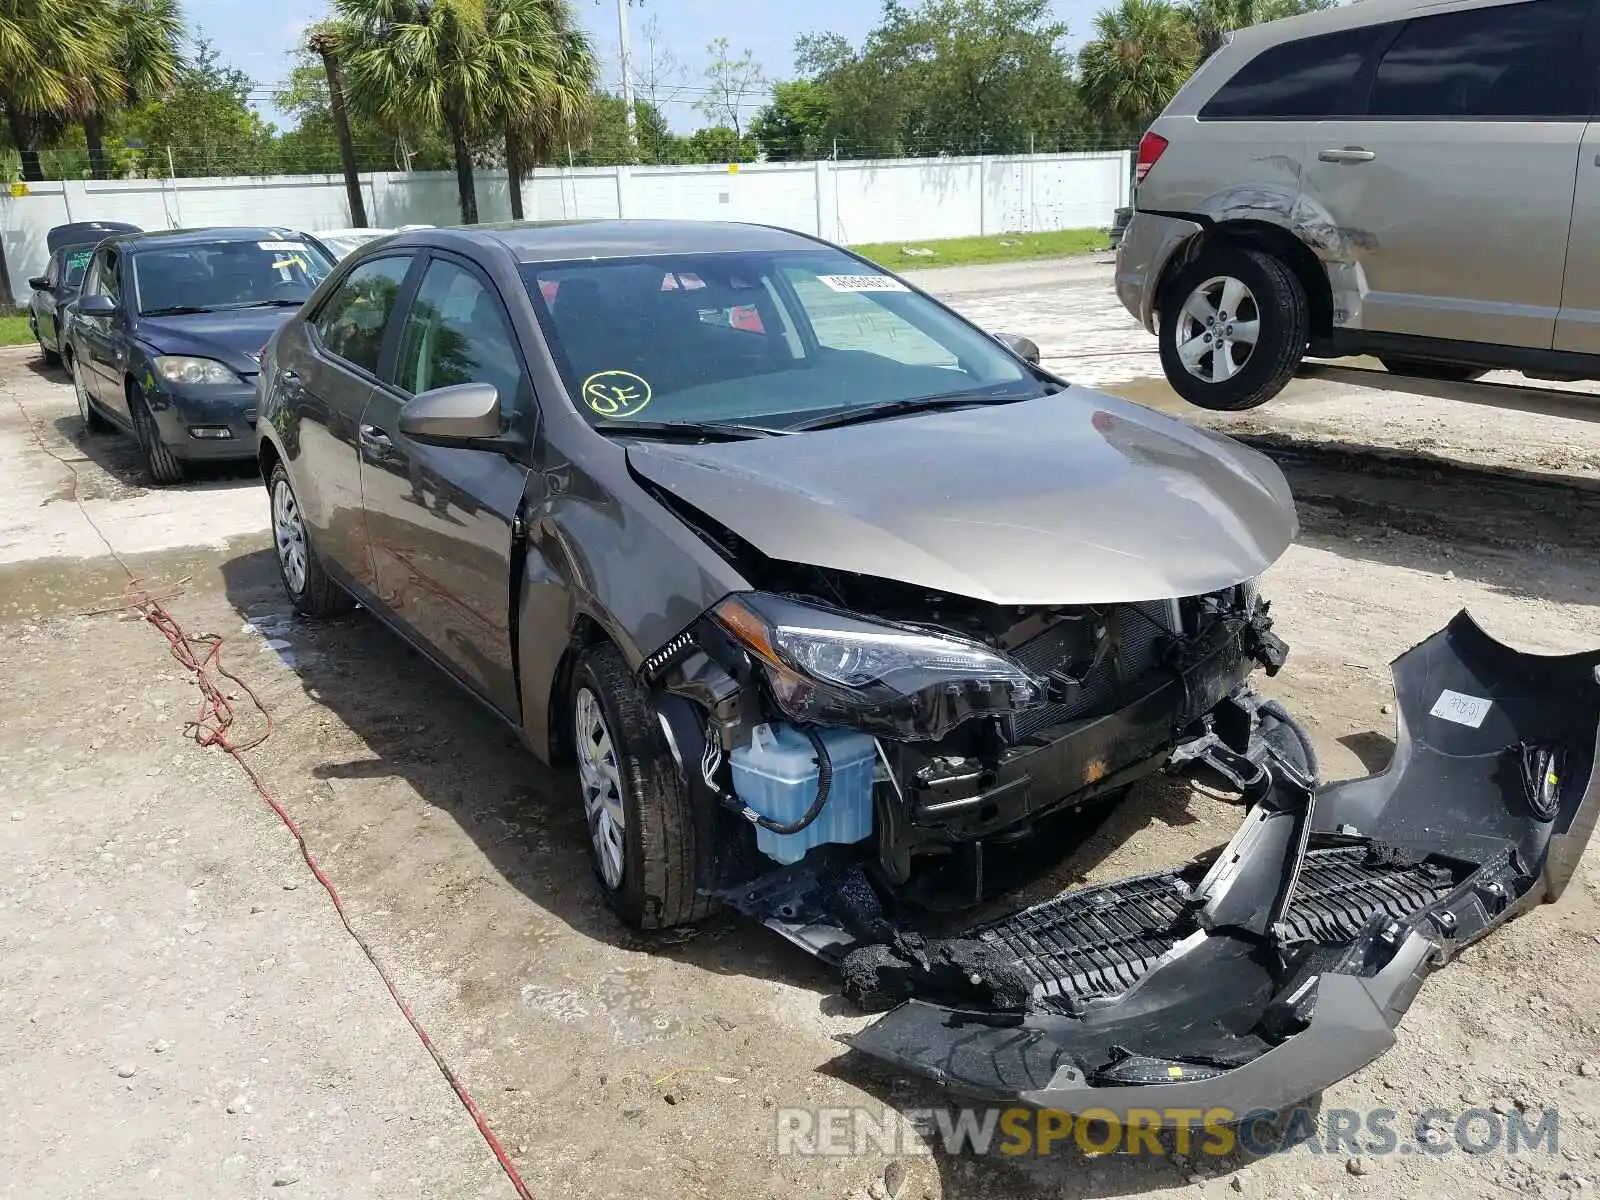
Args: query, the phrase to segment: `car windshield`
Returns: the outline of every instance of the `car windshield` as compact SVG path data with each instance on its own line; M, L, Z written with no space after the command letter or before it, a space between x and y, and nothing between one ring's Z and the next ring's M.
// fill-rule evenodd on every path
M66 287L75 288L81 285L83 277L92 258L96 243L85 244L85 245L69 247L62 251L62 276L61 283Z
M670 256L525 265L522 270L531 298L570 393L596 427L673 423L746 422L775 428L924 399L954 402L1025 398L1049 389L990 337L878 269L839 251L820 246L814 250Z
M296 305L304 301L333 267L323 252L302 240L263 239L223 241L141 249L132 257L134 289L141 316L182 311L212 311L273 304Z

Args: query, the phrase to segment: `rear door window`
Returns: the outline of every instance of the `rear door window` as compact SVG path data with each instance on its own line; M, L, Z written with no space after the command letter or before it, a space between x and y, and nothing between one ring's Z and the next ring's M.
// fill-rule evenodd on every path
M372 374L377 373L385 331L395 306L400 288L414 260L410 255L385 257L366 261L351 271L324 304L311 323L324 349L341 359Z
M1199 111L1200 120L1313 120L1336 115L1367 59L1394 26L1376 25L1294 40L1267 48L1239 69Z
M1392 118L1545 119L1581 119L1589 112L1589 96L1577 55L1591 8L1590 0L1531 0L1531 2L1447 13L1410 21L1383 57L1377 69L1367 110L1368 116Z

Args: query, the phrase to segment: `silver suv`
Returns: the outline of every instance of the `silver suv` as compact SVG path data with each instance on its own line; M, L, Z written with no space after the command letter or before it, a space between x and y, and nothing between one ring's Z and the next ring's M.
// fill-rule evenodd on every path
M1600 123L1590 124L1600 50L1597 0L1525 0L1509 3L1368 0L1243 30L1204 64L1145 134L1138 153L1136 209L1117 254L1116 285L1120 300L1159 340L1164 373L1180 396L1206 409L1239 410L1261 405L1283 388L1303 356L1375 355L1396 372L1463 381L1499 367L1546 379L1600 378Z

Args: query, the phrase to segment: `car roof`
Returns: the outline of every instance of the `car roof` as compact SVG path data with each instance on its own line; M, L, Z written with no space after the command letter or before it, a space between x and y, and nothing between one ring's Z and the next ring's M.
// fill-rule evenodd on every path
M712 221L637 219L594 220L511 223L406 231L387 243L387 247L408 246L460 247L463 242L479 245L498 243L520 263L537 263L589 258L622 258L672 254L786 250L816 248L819 243L807 235L764 225Z
M1361 2L1308 12L1248 27L1233 34L1230 43L1242 50L1256 50L1288 40L1396 21L1419 15L1456 9L1492 6L1531 0L1361 0Z
M281 227L246 227L240 226L167 230L122 234L105 240L136 251L148 248L180 248L186 246L202 246L222 242L299 240L307 236L301 232Z

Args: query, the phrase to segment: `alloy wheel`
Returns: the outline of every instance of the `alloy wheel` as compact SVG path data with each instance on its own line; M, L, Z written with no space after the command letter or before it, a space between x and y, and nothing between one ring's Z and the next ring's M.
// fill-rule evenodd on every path
M1261 335L1261 315L1254 293L1239 279L1229 276L1215 276L1199 284L1190 294L1180 312L1176 340L1177 354L1187 373L1207 383L1220 383L1233 377L1247 364Z
M279 479L274 486L272 497L272 510L274 537L285 581L292 593L297 596L304 592L307 581L307 546L302 518L292 491L285 479Z
M600 871L606 886L614 890L623 884L626 820L615 742L599 700L587 687L578 689L575 702L575 735L579 775L586 816Z

